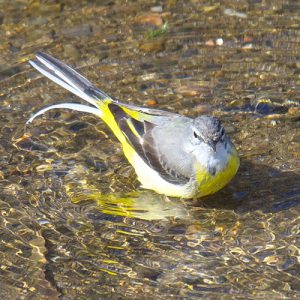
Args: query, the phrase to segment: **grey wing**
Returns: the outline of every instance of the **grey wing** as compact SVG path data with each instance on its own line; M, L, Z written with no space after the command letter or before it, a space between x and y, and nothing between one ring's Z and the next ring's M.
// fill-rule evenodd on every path
M124 111L121 106L115 103L110 103L108 106L120 128L130 144L144 161L146 164L159 173L162 178L169 182L179 184L184 184L188 182L190 178L184 174L181 173L170 164L167 157L169 153L162 153L162 152L155 138L155 131L159 125L149 121L143 120L143 121L135 119Z

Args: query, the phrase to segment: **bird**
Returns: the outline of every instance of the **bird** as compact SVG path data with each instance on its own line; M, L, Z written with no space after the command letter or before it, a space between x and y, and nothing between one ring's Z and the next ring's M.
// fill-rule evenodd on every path
M193 118L168 111L122 103L112 98L66 64L48 54L37 51L35 60L29 60L30 65L54 82L87 102L87 104L71 103L64 103L54 104L38 111L27 121L27 125L37 117L50 110L64 108L93 114L102 119L120 142L125 156L134 169L142 188L155 191L168 197L176 197L186 199L192 198L194 199L213 194L228 184L238 171L240 160L235 146L231 141L219 119L213 116L204 114Z

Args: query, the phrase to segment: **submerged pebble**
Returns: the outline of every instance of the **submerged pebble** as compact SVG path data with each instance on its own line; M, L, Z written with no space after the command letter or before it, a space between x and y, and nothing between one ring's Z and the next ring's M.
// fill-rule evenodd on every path
M61 34L66 37L70 38L87 37L91 35L92 33L92 28L90 25L86 24L76 26L63 28L61 30Z
M24 150L37 151L48 151L48 147L32 140L29 136L25 135L24 135L15 142L14 145L19 148Z
M160 13L164 10L163 9L161 5L157 6L155 6L151 7L151 11L155 13Z
M156 52L164 50L165 46L165 39L161 38L159 39L157 39L149 41L145 41L140 43L139 48L145 52Z
M141 24L153 25L154 26L159 27L163 25L163 20L160 14L154 13L146 13L148 14L143 14L136 17L135 20L136 23Z
M153 99L150 99L146 100L145 104L148 106L156 106L158 104L157 100Z
M260 99L256 101L253 106L255 112L260 114L265 115L285 113L288 111L288 108L282 105L273 103L271 100L267 99Z
M76 46L72 44L64 44L63 46L65 58L66 57L75 59L80 57L80 53Z
M226 8L225 10L224 8L224 14L229 16L233 16L241 18L247 18L247 14L242 12L240 12L236 10L230 8Z

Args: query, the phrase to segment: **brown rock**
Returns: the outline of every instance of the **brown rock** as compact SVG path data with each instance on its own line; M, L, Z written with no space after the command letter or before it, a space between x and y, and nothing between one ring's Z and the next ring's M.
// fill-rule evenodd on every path
M200 104L196 105L193 109L194 112L200 115L202 114L206 114L211 113L212 109L212 107L210 105L206 104Z
M288 109L288 113L289 115L298 116L300 115L300 107L291 107Z
M199 95L201 91L201 87L199 85L191 83L187 83L186 85L179 86L176 90L176 92L185 96L192 97L198 96Z
M163 25L163 20L160 14L154 13L150 13L146 14L140 15L135 18L135 22L139 24L146 24L155 26L160 27Z
M139 48L145 52L155 52L162 51L164 48L165 44L165 40L163 39L157 39L155 40L142 42L139 46Z
M215 44L214 40L210 39L206 41L205 44L205 45L210 46L215 46Z
M148 106L155 106L159 103L154 99L149 99L147 100L146 100L145 104Z

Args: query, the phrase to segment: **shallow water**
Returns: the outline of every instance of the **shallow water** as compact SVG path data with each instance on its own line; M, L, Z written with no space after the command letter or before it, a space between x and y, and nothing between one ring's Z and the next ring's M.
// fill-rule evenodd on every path
M10 299L250 299L298 299L300 295L300 222L299 215L300 193L300 141L299 137L300 63L299 5L297 1L263 1L223 1L222 5L197 1L166 1L161 5L147 1L130 1L125 6L123 1L68 1L42 4L38 1L0 1L0 162L0 232L1 236L0 295ZM72 65L114 98L130 103L175 111L193 117L202 113L212 113L223 121L241 156L241 167L235 179L219 193L204 199L190 200L170 199L139 188L134 172L123 156L119 144L102 122L93 116L71 111L51 111L25 128L25 123L32 113L43 107L54 103L79 100L37 73L26 62L39 50L47 52ZM151 10L162 11L153 15Z

